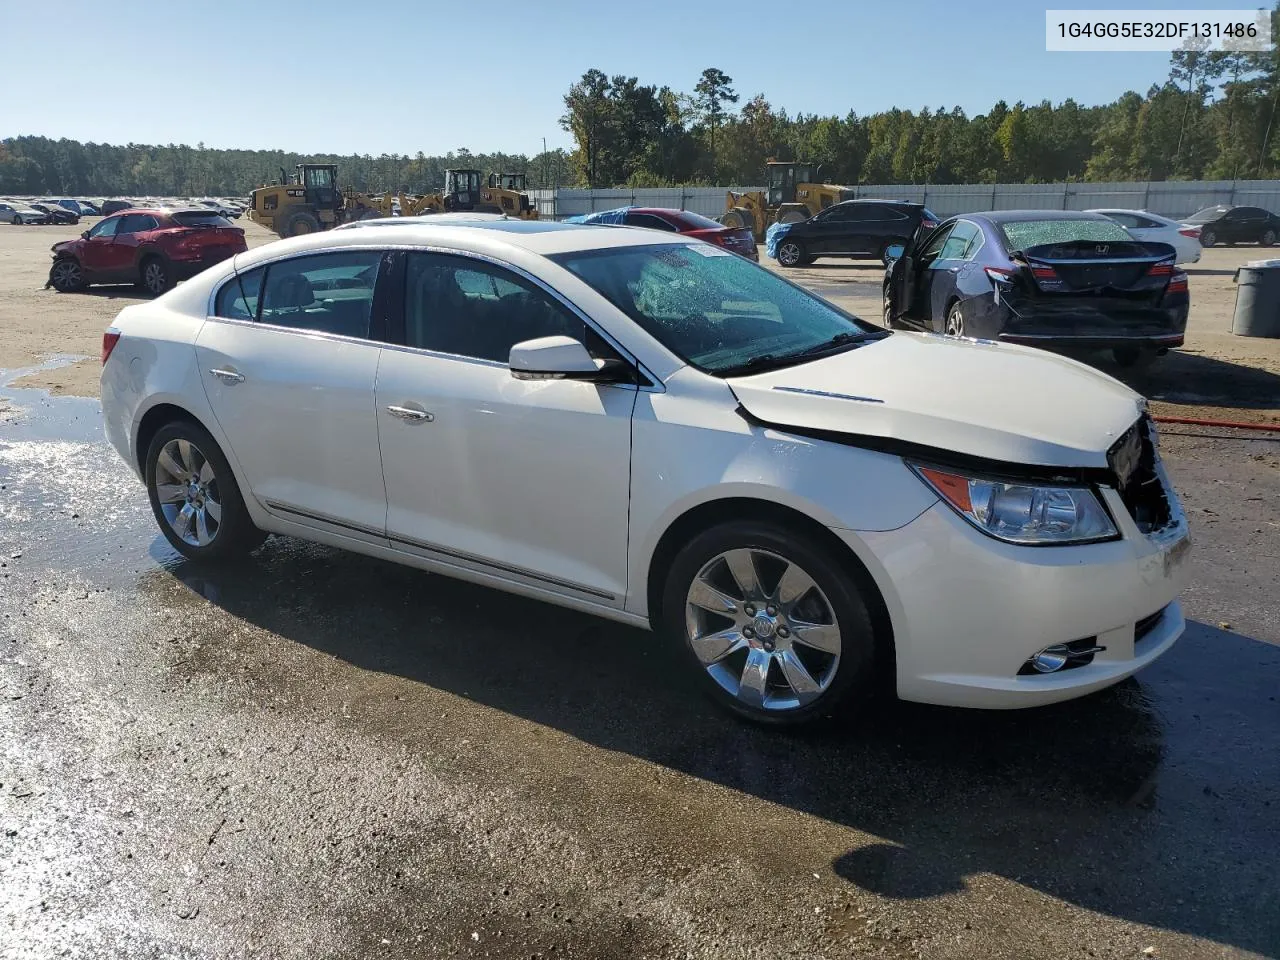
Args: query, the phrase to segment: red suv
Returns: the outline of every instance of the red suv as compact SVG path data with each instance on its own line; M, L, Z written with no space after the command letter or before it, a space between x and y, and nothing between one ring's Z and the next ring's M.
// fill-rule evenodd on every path
M53 260L47 285L65 293L82 290L92 284L135 282L154 296L169 290L178 280L187 279L214 264L247 249L244 231L214 211L190 209L129 209L105 218L77 239L58 243L52 247Z

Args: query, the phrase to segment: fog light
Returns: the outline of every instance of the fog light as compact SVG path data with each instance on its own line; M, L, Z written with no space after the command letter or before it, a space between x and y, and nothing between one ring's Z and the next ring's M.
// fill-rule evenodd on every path
M1047 647L1030 658L1031 665L1036 672L1044 674L1055 672L1066 666L1071 653L1066 645L1058 644Z

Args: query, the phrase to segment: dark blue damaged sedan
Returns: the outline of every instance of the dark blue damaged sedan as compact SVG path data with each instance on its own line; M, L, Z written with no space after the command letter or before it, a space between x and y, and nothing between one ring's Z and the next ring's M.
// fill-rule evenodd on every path
M897 255L887 266L883 288L885 325L957 336L1012 342L1066 351L1111 351L1117 363L1127 366L1141 363L1183 343L1190 302L1187 275L1175 265L1176 251L1170 244L1138 241L1115 222L1099 214L1066 211L1022 210L971 214L949 218L928 234L890 252Z

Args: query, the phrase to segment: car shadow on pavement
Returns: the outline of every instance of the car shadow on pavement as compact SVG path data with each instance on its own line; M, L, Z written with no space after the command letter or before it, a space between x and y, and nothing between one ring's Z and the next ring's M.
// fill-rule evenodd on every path
M1280 375L1260 368L1194 353L1174 350L1145 367L1135 368L1119 367L1104 356L1082 358L1104 372L1120 380L1149 399L1187 405L1269 409L1280 408Z
M165 565L188 589L239 619L362 669L393 675L731 789L872 835L872 841L835 856L831 868L847 882L884 897L917 901L964 889L976 875L994 874L1103 915L1193 935L1270 956L1280 950L1280 898L1273 869L1280 840L1280 809L1270 808L1280 776L1280 711L1275 700L1280 648L1194 622L1175 649L1136 679L1079 701L1029 711L982 712L885 702L814 732L789 733L750 726L724 715L696 690L681 655L652 634L476 586L335 550L276 536L245 565L211 571L180 562ZM236 673L255 657L255 684L307 683L312 698L316 681L276 668L248 631L236 630L205 651L202 671ZM430 743L432 723L409 697L391 706L397 731Z

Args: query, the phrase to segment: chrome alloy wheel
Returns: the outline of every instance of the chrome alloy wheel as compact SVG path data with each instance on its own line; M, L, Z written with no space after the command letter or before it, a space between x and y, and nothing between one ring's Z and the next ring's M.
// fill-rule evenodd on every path
M822 694L835 678L841 650L841 633L830 601L807 572L783 557L762 549L740 548L721 553L704 565L692 582L686 595L686 640L705 669L722 688L751 709L782 712L804 706Z
M163 515L178 538L191 546L204 547L210 545L218 535L222 518L222 509L213 465L194 443L184 439L174 439L164 445L156 461L155 470L156 495Z

